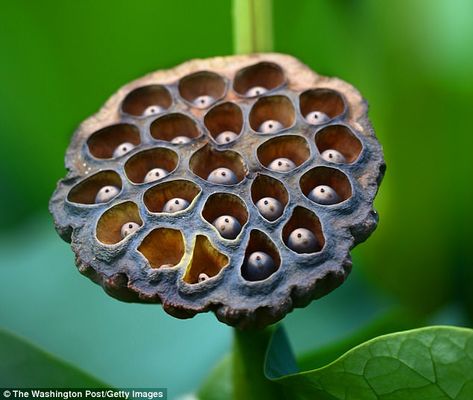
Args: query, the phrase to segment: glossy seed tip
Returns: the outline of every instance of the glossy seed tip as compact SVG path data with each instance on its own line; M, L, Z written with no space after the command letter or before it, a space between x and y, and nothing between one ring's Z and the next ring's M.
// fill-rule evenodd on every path
M188 207L190 203L186 200L182 198L172 198L166 202L163 208L163 212L172 213L173 213L184 210Z
M208 175L207 180L209 182L219 184L229 185L238 183L238 179L235 173L231 170L228 168L222 167L214 170Z
M312 189L308 195L309 199L319 204L326 205L331 205L340 202L340 198L334 189L327 185L320 185Z

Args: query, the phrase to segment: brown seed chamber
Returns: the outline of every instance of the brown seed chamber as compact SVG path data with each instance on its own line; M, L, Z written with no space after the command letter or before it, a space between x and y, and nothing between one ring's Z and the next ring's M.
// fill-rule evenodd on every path
M58 187L50 205L59 231L76 230L71 236L78 261L93 260L80 270L93 270L104 281L110 272L123 277L129 297L163 303L165 310L184 317L212 309L223 322L242 328L261 327L281 319L296 304L307 304L307 299L326 294L347 277L352 232L367 237L375 225L364 224L362 216L369 215L384 166L381 149L366 117L366 103L352 87L339 80L321 77L290 56L262 54L192 61L172 70L153 73L121 89L98 114L81 125L68 151L70 174ZM265 280L251 280L245 269L252 252L263 252L274 261L275 269ZM287 246L289 234L296 228L306 228L317 238L318 247L310 254L298 254ZM349 209L342 214L337 206L324 206L308 200L309 193L318 185L330 185ZM212 223L221 216L232 216L242 228L234 239L224 239ZM282 205L282 214L274 219L266 219L257 208L258 200L271 197ZM93 251L107 252L114 244L124 248L119 260L108 259L107 269L95 262ZM236 183L216 184L208 179L213 170L227 168L236 175ZM278 157L294 161L296 168L286 174L272 170L267 166ZM330 119L319 127L305 121L305 115L312 111L324 112ZM118 194L106 202L96 203L97 192L105 186L116 186ZM321 154L327 150L339 151L347 163L335 164L322 159ZM183 198L189 205L178 212L164 212L166 202ZM278 121L283 129L266 133L258 130L265 121ZM132 236L123 238L119 231L127 222L139 225ZM145 182L146 174L154 169L163 169L167 173L153 182ZM223 132L234 132L236 140L217 144L216 137ZM132 152L113 157L117 145L132 143ZM211 98L204 108L194 102L205 95ZM368 191L358 198L358 182L362 182ZM346 218L344 224L330 224L336 218ZM149 107L156 107L155 113L146 114ZM78 229L88 224L95 224L91 229ZM337 225L348 228L336 232Z

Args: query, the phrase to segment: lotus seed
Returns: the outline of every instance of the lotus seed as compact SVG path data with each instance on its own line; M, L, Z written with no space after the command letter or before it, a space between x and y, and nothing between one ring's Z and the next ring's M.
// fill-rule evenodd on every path
M124 238L132 234L137 231L140 227L140 225L134 222L128 222L124 224L123 224L121 228L121 237Z
M325 161L329 162L338 163L343 164L341 163L346 163L346 159L345 158L339 151L331 149L329 149L322 152L321 156Z
M234 184L238 183L238 179L235 173L231 170L227 168L223 167L214 170L208 175L207 180L208 181L212 183L228 185Z
M148 183L156 181L163 178L169 174L169 173L166 169L160 168L152 168L146 175L144 179L144 183Z
M95 199L95 203L105 203L109 201L119 194L120 190L120 189L114 186L108 185L110 186L105 186L100 189L97 193Z
M277 158L271 162L268 166L268 168L274 171L279 172L288 172L296 168L296 164L291 160L287 158Z
M172 213L186 209L189 205L189 203L187 200L180 198L172 198L166 202L163 208L163 211L168 213Z
M265 134L269 134L278 132L283 129L284 129L284 125L278 121L276 120L268 120L264 122L259 126L258 131Z
M202 109L204 109L208 107L215 102L215 98L211 96L207 95L201 95L203 96L198 96L198 97L194 99L193 104L196 107Z
M256 206L262 216L268 220L272 221L278 218L282 215L283 211L283 207L280 201L274 198L270 197L264 197L257 201Z
M320 185L312 189L308 195L309 199L319 204L325 205L329 205L334 204L340 202L340 198L334 189L329 186L325 185Z
M205 281L211 278L206 274L204 273L200 273L198 276L198 282L200 283Z
M323 124L329 121L330 117L326 114L320 111L312 111L305 116L306 121L310 124L314 125L318 125Z
M176 144L185 144L190 142L191 140L192 139L186 136L175 136L171 141L171 143Z
M259 96L267 92L268 90L265 88L261 86L255 86L251 88L245 93L245 96L250 97L254 97Z
M276 265L272 257L266 253L261 251L256 251L251 254L248 258L247 262L244 266L243 274L246 279L253 281L263 280L267 278L277 270Z
M113 158L121 157L129 152L135 147L132 143L126 142L123 143L117 146L113 153Z
M229 143L235 140L238 136L236 133L230 131L227 131L220 133L215 139L218 144L224 144Z
M219 232L221 236L227 239L235 239L241 231L241 225L239 221L235 217L228 215L223 215L214 220L212 224L216 227Z
M304 228L298 228L291 232L288 238L287 244L289 248L298 253L312 253L316 251L318 247L318 243L317 239L313 233L309 230Z
M148 106L143 112L142 115L145 116L150 116L158 114L164 111L164 108L160 107L162 106L154 105L150 105L152 106Z

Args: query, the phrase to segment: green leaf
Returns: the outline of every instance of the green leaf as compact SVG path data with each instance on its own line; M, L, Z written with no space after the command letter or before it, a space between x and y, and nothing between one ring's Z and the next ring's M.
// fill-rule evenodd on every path
M418 317L410 314L408 310L401 308L395 308L348 336L332 343L302 354L297 359L297 363L301 371L308 370L322 367L336 359L351 349L363 343L376 337L400 331L419 327L424 324L420 321Z
M226 400L232 397L232 354L227 354L215 367L203 383L197 394L198 400Z
M266 377L281 384L290 399L351 400L428 400L454 399L461 400L471 400L473 396L473 330L454 327L427 327L378 337L355 347L333 362L319 369L288 375L281 375L279 356L281 349L288 346L285 335L280 332L275 333L268 349L265 368Z
M0 387L30 387L75 388L103 388L109 386L66 362L57 358L33 345L3 330L0 330Z

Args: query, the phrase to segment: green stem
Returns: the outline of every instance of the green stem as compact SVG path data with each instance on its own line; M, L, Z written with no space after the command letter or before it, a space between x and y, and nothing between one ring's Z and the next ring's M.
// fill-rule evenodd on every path
M273 48L273 31L272 0L233 0L233 23L234 53L239 54L261 52L270 52Z
M262 330L245 331L234 329L233 361L233 398L238 399L253 400L276 399L280 399L280 389L277 385L266 378L263 371L266 352L267 347L274 328L266 328Z

